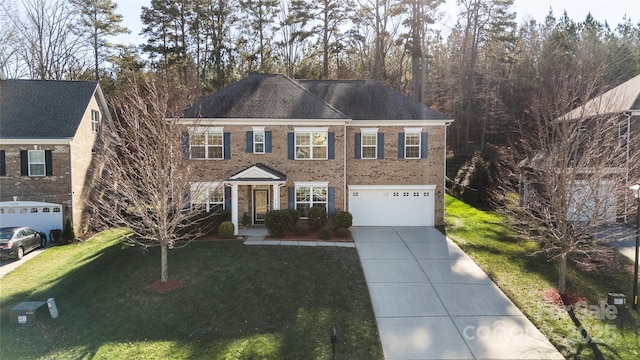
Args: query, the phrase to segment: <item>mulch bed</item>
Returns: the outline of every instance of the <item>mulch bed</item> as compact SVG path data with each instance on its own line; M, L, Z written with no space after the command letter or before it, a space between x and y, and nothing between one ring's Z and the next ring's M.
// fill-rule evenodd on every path
M353 237L351 236L343 238L339 238L334 236L329 240L323 240L318 237L317 231L311 231L308 235L304 236L298 235L293 231L288 234L284 236L280 236L276 237L268 235L264 239L271 240L278 240L301 241L315 241L346 242L353 242ZM236 238L228 239L221 238L221 237L214 233L210 233L197 238L195 241L222 241L237 240Z
M542 292L543 297L546 301L555 305L561 306L565 305L563 300L557 289L553 288ZM568 304L566 305L574 305L579 302L583 302L586 301L586 298L580 295L570 291L566 291L566 297Z
M177 289L182 287L184 283L180 280L174 279L169 279L167 282L157 281L153 283L148 286L148 289L156 293L163 293Z

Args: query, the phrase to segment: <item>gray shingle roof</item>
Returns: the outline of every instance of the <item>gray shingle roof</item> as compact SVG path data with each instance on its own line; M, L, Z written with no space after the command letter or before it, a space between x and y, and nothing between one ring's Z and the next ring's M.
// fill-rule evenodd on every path
M70 138L74 136L90 101L99 85L95 82L57 81L31 80L12 80L0 80L0 138Z
M591 99L583 105L562 116L561 119L573 119L586 118L600 115L615 114L631 110L640 110L640 75L638 75L592 99Z
M292 80L283 75L275 75L253 74L246 78L200 100L183 111L183 117L190 118L263 118L286 119L342 119L346 116L309 92Z
M377 81L369 80L329 80L325 81L305 80L298 83L303 87L341 111L354 120L439 120L446 119L443 115L412 99L388 87Z

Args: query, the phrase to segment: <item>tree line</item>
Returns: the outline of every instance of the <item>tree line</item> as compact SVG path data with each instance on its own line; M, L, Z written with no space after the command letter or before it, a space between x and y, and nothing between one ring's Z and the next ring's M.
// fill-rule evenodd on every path
M318 79L375 79L422 102L456 120L450 128L448 144L454 151L468 153L485 148L489 144L506 145L519 135L519 123L530 117L533 96L567 72L587 76L601 74L596 91L612 87L640 73L640 25L625 17L615 26L597 21L589 14L582 22L571 19L567 13L559 15L550 12L542 22L531 19L518 24L512 7L514 0L459 0L455 26L445 32L437 26L445 14L441 10L442 0L153 0L141 12L145 43L131 46L112 43L114 36L127 32L114 0L0 0L0 38L0 69L8 78L99 80L106 94L118 91L132 72L159 71L170 73L176 88L187 89L196 97L213 92L252 73L283 73L293 78Z

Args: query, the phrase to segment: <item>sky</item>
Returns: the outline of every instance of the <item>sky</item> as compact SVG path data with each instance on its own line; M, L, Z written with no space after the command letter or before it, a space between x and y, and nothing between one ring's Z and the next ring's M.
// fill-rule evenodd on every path
M515 0L512 8L517 14L517 19L519 23L532 18L539 22L543 21L551 8L556 18L560 17L566 9L569 17L578 22L583 21L590 11L595 19L602 22L607 21L612 29L619 23L622 22L625 15L635 23L640 22L640 0ZM123 25L131 29L131 34L119 36L113 41L128 44L141 44L145 41L139 34L142 28L140 17L142 6L150 6L151 0L114 0L118 5L118 13L123 14ZM446 14L437 26L442 28L445 32L455 24L457 12L456 0L446 0L446 4L440 7Z

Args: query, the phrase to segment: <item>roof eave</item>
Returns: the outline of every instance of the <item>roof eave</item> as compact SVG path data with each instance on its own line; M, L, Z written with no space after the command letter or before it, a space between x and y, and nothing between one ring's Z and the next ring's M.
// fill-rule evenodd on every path
M0 138L0 145L68 145L73 141L73 137L66 137L62 138Z

